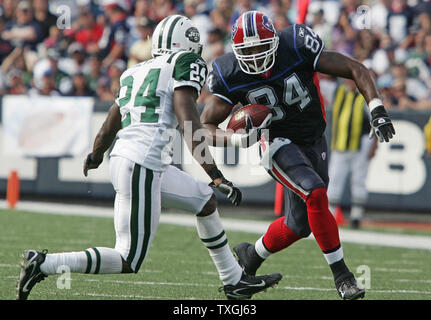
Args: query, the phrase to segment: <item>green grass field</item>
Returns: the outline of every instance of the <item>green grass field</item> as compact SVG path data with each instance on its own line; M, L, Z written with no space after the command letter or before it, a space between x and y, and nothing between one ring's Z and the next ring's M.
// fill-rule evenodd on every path
M72 274L70 289L57 289L58 276L51 276L37 285L32 291L29 299L71 299L75 300L100 299L127 299L170 300L197 299L202 300L225 299L224 295L218 291L221 283L206 249L201 243L194 228L160 224L158 231L147 258L138 274L110 275L90 275ZM18 264L23 250L28 248L41 249L47 248L50 252L77 251L96 246L112 247L114 243L113 219L71 216L49 215L15 211L0 210L0 299L5 300L15 299L15 287L19 272ZM344 243L345 261L358 278L363 274L359 266L364 265L370 269L370 289L367 290L366 299L375 300L431 300L431 251L404 249ZM314 240L301 240L288 249L270 257L259 270L260 273L280 272L284 276L278 286L252 297L256 300L303 300L310 299L327 300L340 299L335 291L331 272ZM260 236L257 234L227 231L231 246L244 241L253 242Z

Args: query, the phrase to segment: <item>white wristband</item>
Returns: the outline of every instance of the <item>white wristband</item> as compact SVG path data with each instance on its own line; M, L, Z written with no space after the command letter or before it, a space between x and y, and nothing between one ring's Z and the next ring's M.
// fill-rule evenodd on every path
M370 112L374 110L376 107L380 106L384 105L383 104L382 100L378 98L375 98L371 100L368 105L369 105Z
M231 135L230 140L231 144L234 146L243 147L242 142L242 135L240 134L235 134L235 133Z

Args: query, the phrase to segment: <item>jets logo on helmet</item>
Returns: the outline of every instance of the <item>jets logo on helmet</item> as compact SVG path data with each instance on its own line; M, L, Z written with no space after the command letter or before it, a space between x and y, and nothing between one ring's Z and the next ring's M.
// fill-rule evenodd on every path
M271 69L274 64L279 41L276 31L270 19L262 13L257 11L249 11L242 14L237 20L232 31L233 51L241 68L245 73L252 74L259 74L264 73Z
M200 35L198 30L189 18L181 15L171 15L162 20L156 27L152 39L152 56L154 57L166 54L171 54L175 52L183 50L186 51L190 51L200 55L202 50L202 45L200 45Z
M200 39L200 35L198 29L194 27L188 28L185 34L188 39L193 42L199 43Z

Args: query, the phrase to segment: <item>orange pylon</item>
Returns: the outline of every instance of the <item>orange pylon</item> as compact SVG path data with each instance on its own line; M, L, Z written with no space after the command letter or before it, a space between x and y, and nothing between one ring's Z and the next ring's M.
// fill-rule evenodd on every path
M343 212L341 208L341 206L336 206L335 211L335 219L338 226L343 226L345 224L345 220Z
M19 199L20 187L19 177L18 176L17 171L14 170L10 172L10 173L7 184L7 192L6 197L9 207L9 209L14 209Z

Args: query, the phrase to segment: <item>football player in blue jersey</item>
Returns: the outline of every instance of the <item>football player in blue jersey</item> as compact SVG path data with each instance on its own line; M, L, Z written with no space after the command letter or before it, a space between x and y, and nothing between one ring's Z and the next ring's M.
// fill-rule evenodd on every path
M380 99L376 84L368 69L359 62L338 52L325 50L323 42L315 32L305 25L296 24L277 32L270 19L259 11L247 11L238 18L232 30L233 52L226 54L213 61L213 69L208 80L209 89L212 95L201 116L201 121L208 130L214 145L235 146L246 148L259 137L263 129L269 129L269 144L261 143L261 158L271 160L263 164L270 175L288 189L289 200L285 216L274 221L263 236L254 244L242 243L234 248L240 263L247 273L254 274L265 259L302 238L308 237L312 232L331 269L338 294L344 299L355 299L364 297L366 291L358 285L353 274L345 264L337 224L328 207L327 189L328 181L327 145L324 134L326 126L325 110L319 87L318 72L353 80L366 101L371 112L371 125L380 142L389 141L395 133L394 127ZM272 108L273 112L258 128L248 123L245 133L220 132L218 125L228 117L236 104L261 104Z

